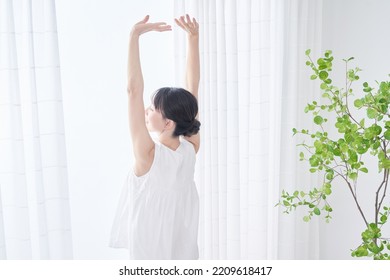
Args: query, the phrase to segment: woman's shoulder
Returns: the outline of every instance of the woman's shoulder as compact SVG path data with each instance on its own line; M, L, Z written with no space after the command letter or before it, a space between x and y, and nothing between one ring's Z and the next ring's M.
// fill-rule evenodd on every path
M183 136L179 137L181 138L181 146L182 144L184 148L185 146L186 151L190 152L192 155L192 152L195 156L196 155L196 151L195 147L193 143L186 139L187 138Z

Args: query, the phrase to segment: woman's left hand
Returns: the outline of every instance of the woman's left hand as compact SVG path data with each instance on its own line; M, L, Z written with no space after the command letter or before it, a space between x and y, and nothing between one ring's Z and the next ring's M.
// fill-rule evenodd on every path
M188 14L184 15L186 16L182 16L177 19L176 17L175 20L175 21L177 25L187 32L189 36L198 36L199 34L199 25L194 17L192 20Z

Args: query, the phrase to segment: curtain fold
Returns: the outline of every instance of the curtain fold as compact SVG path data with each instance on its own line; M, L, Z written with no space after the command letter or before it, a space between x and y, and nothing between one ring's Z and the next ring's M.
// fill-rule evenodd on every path
M320 95L317 84L309 80L310 70L306 65L305 50L311 48L313 57L318 57L321 51L322 13L322 1L298 0L284 1L283 44L283 58L279 74L283 77L282 90L282 96L280 104L281 113L280 130L280 137L282 141L280 146L279 185L279 190L284 189L292 192L296 189L307 190L312 186L318 186L320 178L316 175L311 175L308 171L308 165L298 160L301 149L295 145L302 143L304 139L298 136L292 137L292 128L315 130L310 116L303 113L306 105ZM314 219L309 223L304 223L302 219L306 212L299 208L297 212L287 215L281 213L278 217L278 227L277 236L278 242L277 256L281 259L318 259L320 251L319 242L320 236L318 219Z
M201 259L267 259L318 258L318 233L316 224L304 224L299 213L287 216L274 206L279 200L280 190L299 187L303 184L315 181L299 165L297 148L291 132L292 128L306 123L296 112L303 112L304 102L317 92L305 82L308 76L305 68L304 50L311 47L316 53L320 50L321 18L321 0L276 1L268 0L184 0L174 0L174 15L178 16L187 13L197 18L200 24L201 78L199 102L201 127L201 148L197 159L196 180L201 200L199 239ZM185 34L176 32L175 39L176 83L182 84L185 61Z
M0 0L0 169L0 259L72 259L72 249L65 141L56 22L55 0L41 0L37 1L25 0L16 1L8 0Z

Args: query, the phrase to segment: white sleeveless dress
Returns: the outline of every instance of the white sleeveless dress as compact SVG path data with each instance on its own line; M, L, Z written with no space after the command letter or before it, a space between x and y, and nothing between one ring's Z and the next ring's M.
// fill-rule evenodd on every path
M121 195L111 234L110 246L116 248L128 248L130 253L130 259L198 259L198 247L197 242L199 211L199 199L194 180L196 154L192 144L181 137L179 147L174 151L159 142L155 142L155 154L153 163L148 173L140 177L135 176L133 171L129 172Z

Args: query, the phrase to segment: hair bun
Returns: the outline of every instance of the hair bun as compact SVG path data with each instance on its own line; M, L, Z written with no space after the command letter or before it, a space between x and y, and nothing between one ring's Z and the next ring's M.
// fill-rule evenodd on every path
M187 136L191 136L197 134L200 128L201 124L198 120L194 119L191 121L177 123L177 127L176 128L179 135Z
M197 119L194 119L191 123L191 125L189 129L189 131L190 135L187 135L185 136L189 136L197 134L200 128L201 124Z

